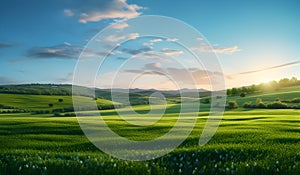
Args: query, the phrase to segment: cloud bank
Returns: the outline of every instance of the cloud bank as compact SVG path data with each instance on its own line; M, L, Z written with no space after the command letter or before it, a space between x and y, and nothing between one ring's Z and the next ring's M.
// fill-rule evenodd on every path
M80 23L97 22L104 20L113 19L128 19L136 17L142 14L141 13L140 11L144 8L135 4L129 4L124 0L117 0L95 1L89 1L89 3L85 2L87 1L80 0L75 2L74 3L73 7L69 9L65 9L64 12L66 16L75 16L79 19L78 20Z

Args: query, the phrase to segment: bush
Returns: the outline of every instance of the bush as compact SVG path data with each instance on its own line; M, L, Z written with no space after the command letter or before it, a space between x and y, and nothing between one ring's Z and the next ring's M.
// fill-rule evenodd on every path
M67 112L74 112L74 108L72 107L66 107L62 109L64 110L62 111Z
M51 112L48 110L34 110L36 111L31 111L31 114L47 114Z
M72 117L77 115L74 113L65 113L64 116L67 117Z
M280 101L276 101L272 103L269 103L267 106L267 108L272 109L286 109L290 107L285 103L279 102Z
M251 102L246 102L243 104L243 108L252 108L253 106Z
M63 99L58 99L58 102L63 102Z
M261 102L255 106L258 108L267 108L267 105L265 103Z
M203 102L203 104L210 104L210 99L209 98L205 98Z
M238 105L236 101L229 101L228 104L228 109L234 109L238 108Z
M55 112L54 115L55 117L59 117L64 116L59 113L60 112Z
M53 104L48 104L49 107L53 107Z
M297 105L295 106L290 107L293 109L300 109L300 105Z
M257 98L256 101L256 105L260 105L258 104L263 103L262 99L261 98Z
M245 91L244 93L243 91L240 95L240 97L245 97L246 95Z
M54 109L53 108L52 113L63 113L64 111L64 109L63 108L57 108L59 109Z
M295 98L290 101L293 103L300 103L300 98Z

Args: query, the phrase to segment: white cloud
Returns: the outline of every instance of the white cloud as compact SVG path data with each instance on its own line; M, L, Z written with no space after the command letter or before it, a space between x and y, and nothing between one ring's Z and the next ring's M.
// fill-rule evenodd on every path
M213 52L217 53L228 54L233 54L233 53L241 51L238 46L234 45L235 46L225 47L218 47L212 48L212 47L208 45L204 45L202 46L191 48L191 50L193 50L201 52L213 53Z
M232 47L219 48L215 48L213 49L216 53L220 53L231 54L239 51L241 50L237 47L239 46L230 46Z
M158 38L160 39L156 39L150 40L150 43L153 43L162 42L162 39Z
M183 51L179 50L175 50L166 48L163 48L161 51L164 55L169 56L179 55L183 54Z
M129 26L126 22L116 22L118 23L113 23L111 27L115 29L123 29Z
M169 38L165 41L170 42L175 42L179 40L176 38Z
M137 11L142 9L144 8L135 4L129 4L124 0L113 0L111 1L106 1L104 5L103 3L105 2L98 2L101 3L98 7L92 7L88 10L84 11L81 11L79 15L79 22L83 23L92 22L96 22L107 19L128 19L133 18L138 16L142 13Z
M27 51L27 55L29 58L40 59L61 58L59 59L76 59L81 52L83 48L82 46L75 46L65 42L64 44L46 47L36 47L32 48Z
M72 11L73 10L67 9L65 9L64 12L65 15L70 17L75 15L74 14Z
M127 35L119 35L115 34L107 36L105 39L106 41L113 42L117 42L123 40L133 40L139 37L139 34L137 33L131 33Z
M64 42L64 45L71 46L71 44L67 42Z
M180 68L170 68L162 67L160 63L149 63L144 65L144 67L140 69L128 69L123 71L122 70L120 74L126 75L128 79L128 77L136 77L139 75L146 75L153 78L148 81L145 81L135 85L141 86L139 85L149 85L148 89L149 88L153 88L160 89L167 88L172 89L175 84L182 85L180 86L188 88L195 87L199 87L211 90L211 81L212 79L216 80L220 79L221 80L224 75L223 73L204 70L196 68L186 68L188 69ZM156 82L156 78L157 80L160 76L159 80L163 80L169 85L173 85L168 87ZM173 77L171 82L168 77Z
M155 63L149 63L144 65L144 68L147 69L153 70L157 69L161 67L161 63L157 62Z

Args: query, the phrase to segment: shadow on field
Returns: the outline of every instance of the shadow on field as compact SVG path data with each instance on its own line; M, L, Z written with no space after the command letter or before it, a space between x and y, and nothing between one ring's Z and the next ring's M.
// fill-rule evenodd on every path
M51 125L51 124L47 122L41 122L35 123L29 122L27 123L23 122L19 124L14 124L14 126L12 127L1 127L0 133L2 134L0 135L10 135L29 134L46 134L65 135L83 135L83 133L80 127L78 126L69 126L71 125L65 126L48 126ZM37 124L38 124L38 126L34 126Z
M222 118L223 121L246 121L251 120L266 119L271 117L267 117L263 116L265 117L258 117L244 118L229 118L231 119L227 118Z
M180 111L180 103L179 105L175 105L171 106L166 109L165 114L179 113ZM107 116L118 115L118 112L116 111L107 111L103 110L103 111L100 110L101 117L102 116ZM135 111L140 114L146 114L151 111L149 110L151 109L136 109L133 111ZM122 111L122 114L126 115L127 114L131 114L131 113L129 110L128 113L126 111ZM157 111L161 111L161 109L153 109L151 110L155 113Z
M276 143L285 144L295 144L300 142L300 139L298 138L275 138L273 139L268 139L271 141Z

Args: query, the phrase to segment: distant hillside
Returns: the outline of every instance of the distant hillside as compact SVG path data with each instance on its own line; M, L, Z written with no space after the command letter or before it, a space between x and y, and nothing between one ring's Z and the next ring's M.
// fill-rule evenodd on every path
M70 85L64 85L46 84L24 84L20 85L1 85L0 88L0 93L13 94L22 94L41 95L61 95L68 96L72 94L72 86Z
M14 110L16 109L28 111L40 111L40 110L44 111L53 112L57 111L61 112L66 111L64 112L69 112L73 111L73 104L72 97L70 96L47 95L40 95L18 94L0 94L0 112L3 111L9 111L9 109ZM88 102L95 101L99 109L109 109L113 108L113 104L119 104L105 99L95 99L93 98L80 96L76 98L81 100L82 104L91 104ZM87 110L89 106L82 106Z
M66 84L24 84L20 85L0 85L0 94L18 94L39 95L45 95L68 96L72 96L72 85ZM173 102L177 103L178 99L181 95L186 96L191 92L199 91L199 96L201 97L210 96L211 93L209 91L202 89L196 90L198 89L192 89L172 90L167 90L145 89L129 89L129 97L131 105L148 104L150 95L155 92L159 92L163 94L167 99L168 97L169 102ZM95 96L99 98L108 100L113 101L111 95L111 89L95 89ZM79 86L75 86L76 88L76 92L74 95L90 97L94 97L91 95L94 89L90 88L84 87ZM114 89L114 90L118 96L122 96L128 91L125 89ZM122 103L122 99L113 100L116 102ZM184 93L180 95L180 92Z
M262 102L267 103L273 102L277 100L283 101L283 102L287 101L291 101L291 100L296 98L300 98L300 86L294 86L292 87L287 87L279 89L275 91L265 92L258 92L251 94L244 96L246 97L234 96L228 96L227 99L228 101L235 100L240 105L238 106L243 106L243 104L247 102L250 103L254 104L256 103L256 99L258 98L262 99ZM289 104L297 105L300 103L291 103Z

